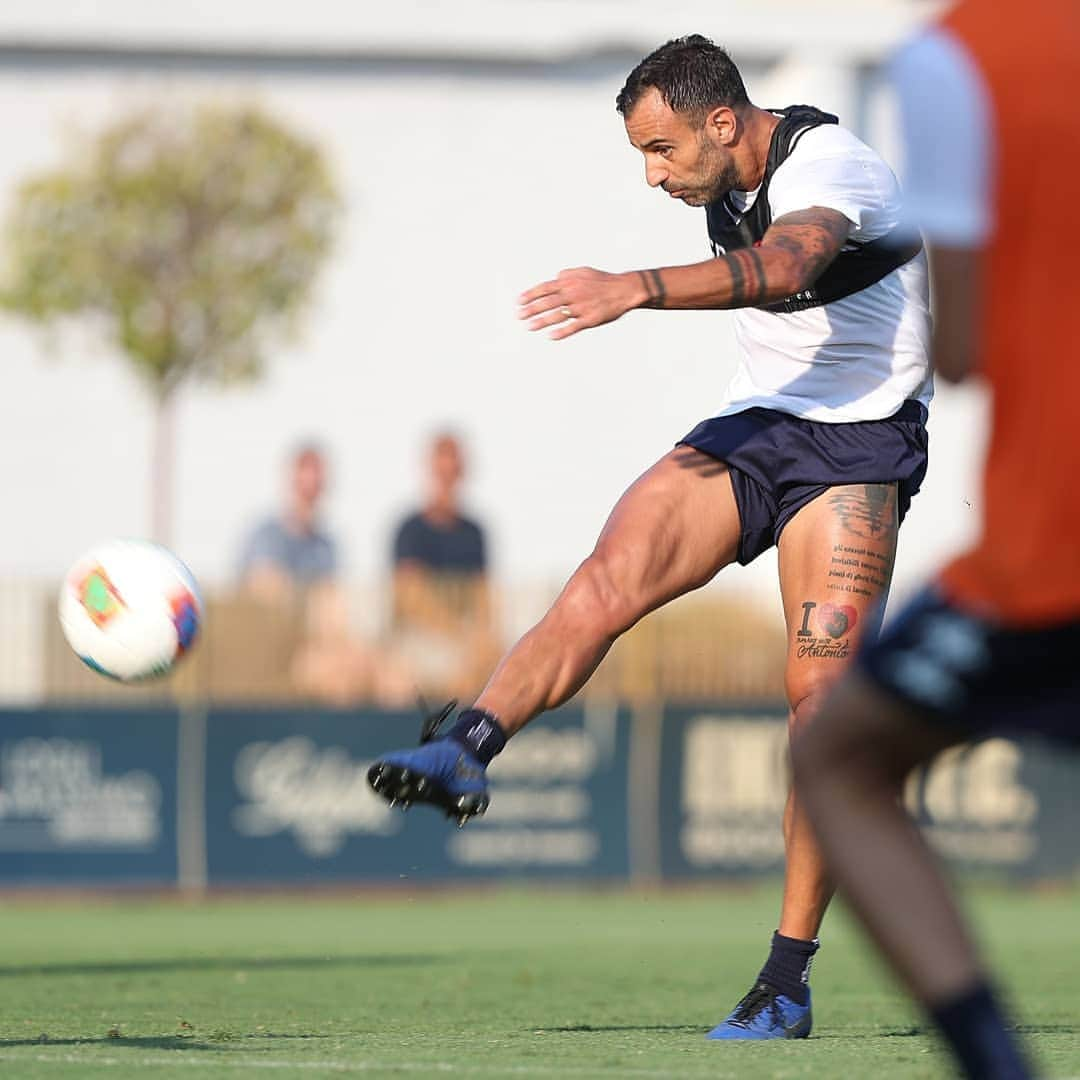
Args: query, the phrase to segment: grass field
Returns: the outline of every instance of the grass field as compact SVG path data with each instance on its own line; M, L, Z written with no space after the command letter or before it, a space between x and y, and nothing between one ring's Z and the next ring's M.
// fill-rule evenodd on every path
M912 1078L949 1076L947 1060L840 913L830 915L814 974L817 1025L810 1041L732 1045L707 1043L702 1036L748 987L774 923L776 888L749 891L635 892L512 891L343 897L226 899L188 905L173 901L7 900L0 903L0 1077L144 1077L155 1072L212 1077L317 1075L515 1077ZM985 891L972 897L981 927L992 940L992 954L1021 1001L1023 1022L1049 1077L1080 1076L1080 965L1075 954L1077 894Z

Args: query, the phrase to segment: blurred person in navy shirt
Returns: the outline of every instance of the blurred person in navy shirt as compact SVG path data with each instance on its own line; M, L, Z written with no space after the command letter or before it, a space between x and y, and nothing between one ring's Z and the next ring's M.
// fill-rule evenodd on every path
M443 430L431 438L427 458L427 486L423 504L399 523L393 542L393 633L395 645L407 658L422 689L433 694L465 695L477 689L499 648L492 611L486 538L482 526L463 512L460 498L467 467L461 440L452 432Z

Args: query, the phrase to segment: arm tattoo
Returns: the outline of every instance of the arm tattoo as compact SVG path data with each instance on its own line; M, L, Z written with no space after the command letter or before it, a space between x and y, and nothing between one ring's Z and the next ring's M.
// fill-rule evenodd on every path
M750 303L755 306L764 303L767 297L767 284L764 264L758 251L754 248L750 248L745 252L752 265L753 276L756 285Z
M665 307L666 297L666 290L660 270L656 269L638 271L649 297L644 306L648 308L661 309Z
M761 303L765 303L766 298L769 294L769 288L765 273L765 265L757 251L752 247L748 247L744 250L737 253L747 276L747 284L753 282L753 286L746 289L746 302L748 306L754 307Z
M768 285L764 263L758 251L752 248L737 250L727 257L732 278L730 307L756 306L765 302L768 295Z
M812 285L836 256L827 245L827 238L818 229L801 227L796 229L792 227L778 233L772 240L775 245L793 255L801 264L807 283Z
M803 289L809 287L838 255L848 236L850 222L837 211L818 208L784 215L772 224L762 241L762 245L777 247L794 257L798 266Z
M731 286L731 307L737 307L746 306L745 293L745 277L742 267L742 261L736 253L727 260L732 279Z

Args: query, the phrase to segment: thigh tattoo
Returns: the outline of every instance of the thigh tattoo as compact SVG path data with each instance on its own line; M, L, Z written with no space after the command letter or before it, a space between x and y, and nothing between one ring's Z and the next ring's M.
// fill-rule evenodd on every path
M896 488L894 484L867 484L860 487L845 488L830 495L828 501L845 529L855 536L872 541L888 536L890 530L895 528L897 519Z
M845 490L829 495L828 500L846 535L833 545L827 577L830 589L872 599L882 594L888 587L891 576L897 515L896 492L894 485L869 485Z

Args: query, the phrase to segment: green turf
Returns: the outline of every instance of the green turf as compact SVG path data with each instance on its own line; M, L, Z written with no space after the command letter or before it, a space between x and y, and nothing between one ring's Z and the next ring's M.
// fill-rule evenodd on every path
M172 901L0 901L0 1077L142 1077L159 1074L223 1077L358 1074L369 1076L767 1077L886 1078L948 1076L946 1059L839 912L829 917L814 974L817 1025L810 1041L734 1045L707 1043L702 1036L748 987L775 921L776 888L749 891L625 892L508 891L309 899L250 898L185 905ZM1080 965L1076 961L1076 893L1035 894L988 891L973 897L981 926L993 943L992 953L1022 1004L1022 1018L1048 1076L1080 1076Z

